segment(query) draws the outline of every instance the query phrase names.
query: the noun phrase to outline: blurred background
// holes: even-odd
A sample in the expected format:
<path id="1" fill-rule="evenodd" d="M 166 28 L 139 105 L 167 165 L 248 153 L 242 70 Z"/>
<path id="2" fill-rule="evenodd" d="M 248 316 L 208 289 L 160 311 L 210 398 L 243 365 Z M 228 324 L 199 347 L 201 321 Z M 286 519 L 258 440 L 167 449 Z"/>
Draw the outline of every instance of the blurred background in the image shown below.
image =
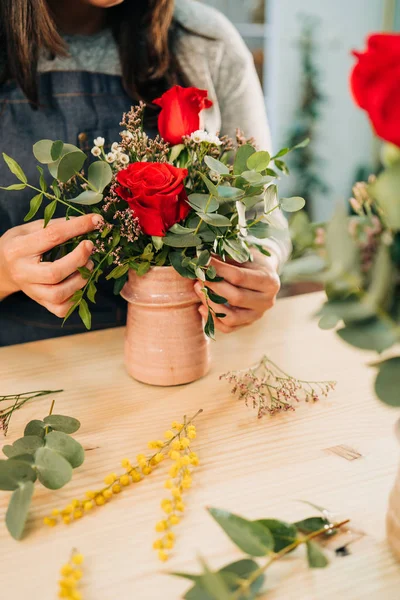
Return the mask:
<path id="1" fill-rule="evenodd" d="M 396 30 L 400 32 L 400 0 L 251 0 L 202 0 L 221 11 L 236 25 L 252 52 L 263 88 L 272 134 L 274 150 L 311 136 L 312 142 L 307 149 L 294 155 L 290 162 L 291 172 L 290 184 L 279 186 L 284 195 L 291 194 L 305 196 L 307 203 L 306 207 L 312 221 L 325 221 L 330 217 L 338 200 L 350 198 L 352 185 L 377 169 L 379 161 L 379 145 L 371 132 L 371 128 L 364 113 L 353 105 L 347 80 L 354 61 L 351 55 L 351 49 L 363 49 L 366 36 L 371 32 Z"/>

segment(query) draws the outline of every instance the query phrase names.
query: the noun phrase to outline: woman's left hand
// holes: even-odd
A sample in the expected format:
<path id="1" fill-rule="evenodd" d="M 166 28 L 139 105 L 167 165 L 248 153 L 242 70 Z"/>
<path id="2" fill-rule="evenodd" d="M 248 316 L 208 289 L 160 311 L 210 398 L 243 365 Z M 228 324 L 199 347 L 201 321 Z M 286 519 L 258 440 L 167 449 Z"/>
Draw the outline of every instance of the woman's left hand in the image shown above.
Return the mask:
<path id="1" fill-rule="evenodd" d="M 267 257 L 257 250 L 252 250 L 254 261 L 240 265 L 227 263 L 212 257 L 211 264 L 215 267 L 218 276 L 223 277 L 224 281 L 215 283 L 207 281 L 205 285 L 217 294 L 227 300 L 230 306 L 213 303 L 209 301 L 210 306 L 216 313 L 227 314 L 224 318 L 214 317 L 215 327 L 223 333 L 231 333 L 242 327 L 251 324 L 262 317 L 265 312 L 273 306 L 280 288 L 280 279 L 277 271 L 278 261 L 274 255 Z M 195 290 L 203 304 L 199 310 L 204 319 L 207 319 L 207 302 L 202 290 L 203 282 L 196 282 Z"/>

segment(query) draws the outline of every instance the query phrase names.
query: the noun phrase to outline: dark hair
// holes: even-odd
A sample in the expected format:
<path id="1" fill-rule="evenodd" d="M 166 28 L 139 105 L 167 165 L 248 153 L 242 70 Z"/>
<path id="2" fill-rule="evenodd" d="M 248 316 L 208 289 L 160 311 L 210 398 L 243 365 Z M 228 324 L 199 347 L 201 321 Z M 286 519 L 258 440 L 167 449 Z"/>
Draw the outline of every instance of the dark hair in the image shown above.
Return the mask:
<path id="1" fill-rule="evenodd" d="M 124 87 L 129 95 L 134 99 L 142 99 L 149 102 L 161 94 L 182 77 L 174 52 L 177 25 L 173 20 L 173 0 L 127 0 L 120 5 L 107 9 L 107 14 L 111 28 L 119 49 Z M 46 0 L 0 0 L 0 79 L 0 83 L 10 79 L 15 80 L 32 104 L 38 104 L 37 67 L 40 51 L 46 51 L 54 55 L 65 55 L 67 50 L 57 28 Z"/>

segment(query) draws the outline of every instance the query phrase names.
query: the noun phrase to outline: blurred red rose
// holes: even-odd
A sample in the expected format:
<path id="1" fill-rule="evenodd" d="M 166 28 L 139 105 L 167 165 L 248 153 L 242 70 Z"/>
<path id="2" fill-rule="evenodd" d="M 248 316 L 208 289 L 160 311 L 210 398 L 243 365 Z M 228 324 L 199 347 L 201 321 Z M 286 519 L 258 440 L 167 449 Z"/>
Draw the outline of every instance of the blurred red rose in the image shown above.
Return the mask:
<path id="1" fill-rule="evenodd" d="M 158 163 L 138 162 L 129 165 L 126 169 L 119 171 L 116 178 L 121 187 L 116 187 L 116 193 L 126 201 L 134 212 L 144 233 L 153 236 L 164 236 L 173 225 L 186 217 L 190 211 L 190 207 L 186 201 L 187 197 L 184 185 L 184 180 L 189 172 L 185 169 L 177 168 L 167 163 Z"/>
<path id="2" fill-rule="evenodd" d="M 376 134 L 384 140 L 400 146 L 400 34 L 374 34 L 368 38 L 366 52 L 353 52 L 358 61 L 351 74 L 351 87 L 356 103 L 368 113 Z"/>
<path id="3" fill-rule="evenodd" d="M 208 92 L 194 87 L 184 88 L 180 86 L 174 86 L 160 97 L 153 102 L 162 108 L 158 118 L 158 127 L 160 134 L 164 140 L 173 145 L 181 144 L 183 136 L 189 135 L 200 128 L 200 112 L 204 109 L 210 108 L 213 104 L 207 97 Z"/>

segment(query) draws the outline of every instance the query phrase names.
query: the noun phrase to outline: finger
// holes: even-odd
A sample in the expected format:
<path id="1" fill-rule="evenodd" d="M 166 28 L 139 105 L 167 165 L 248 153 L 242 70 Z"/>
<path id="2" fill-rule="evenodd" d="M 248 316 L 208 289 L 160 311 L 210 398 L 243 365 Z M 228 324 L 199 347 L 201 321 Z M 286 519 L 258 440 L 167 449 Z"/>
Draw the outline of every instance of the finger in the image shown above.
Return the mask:
<path id="1" fill-rule="evenodd" d="M 36 255 L 40 255 L 61 244 L 66 242 L 74 237 L 93 231 L 102 221 L 101 216 L 96 214 L 90 214 L 68 220 L 64 219 L 56 219 L 49 224 L 46 228 L 35 231 L 23 237 L 21 241 L 27 255 L 28 248 L 30 254 Z"/>
<path id="2" fill-rule="evenodd" d="M 55 305 L 50 303 L 46 303 L 42 305 L 50 312 L 56 316 L 64 319 L 72 305 L 72 301 L 67 301 L 62 304 L 59 304 Z"/>
<path id="3" fill-rule="evenodd" d="M 72 297 L 74 293 L 85 286 L 87 282 L 79 273 L 75 273 L 60 283 L 55 285 L 35 285 L 31 286 L 31 292 L 42 304 L 54 306 L 58 306 L 63 304 Z M 92 261 L 91 261 L 85 264 L 90 270 L 94 267 Z"/>
<path id="4" fill-rule="evenodd" d="M 256 270 L 226 263 L 219 260 L 213 257 L 211 260 L 211 264 L 215 267 L 218 276 L 223 277 L 225 281 L 229 282 L 234 286 L 256 291 L 262 291 L 265 289 L 266 279 L 266 272 L 260 269 Z"/>
<path id="5" fill-rule="evenodd" d="M 230 327 L 224 324 L 223 322 L 224 321 L 214 317 L 214 322 L 215 328 L 223 333 L 231 333 L 235 332 L 238 328 L 234 327 Z M 207 320 L 208 314 L 208 309 L 203 306 L 199 307 L 199 311 L 204 320 Z"/>
<path id="6" fill-rule="evenodd" d="M 93 250 L 93 243 L 88 240 L 81 242 L 75 249 L 60 259 L 53 262 L 46 262 L 38 263 L 32 270 L 30 277 L 32 282 L 46 284 L 55 284 L 59 283 L 74 273 L 80 267 L 85 266 L 91 255 Z"/>
<path id="7" fill-rule="evenodd" d="M 224 281 L 215 283 L 211 282 L 207 282 L 206 286 L 220 296 L 226 299 L 229 304 L 233 307 L 245 308 L 250 309 L 259 310 L 268 303 L 268 299 L 265 293 L 257 291 L 250 290 L 235 286 Z"/>

